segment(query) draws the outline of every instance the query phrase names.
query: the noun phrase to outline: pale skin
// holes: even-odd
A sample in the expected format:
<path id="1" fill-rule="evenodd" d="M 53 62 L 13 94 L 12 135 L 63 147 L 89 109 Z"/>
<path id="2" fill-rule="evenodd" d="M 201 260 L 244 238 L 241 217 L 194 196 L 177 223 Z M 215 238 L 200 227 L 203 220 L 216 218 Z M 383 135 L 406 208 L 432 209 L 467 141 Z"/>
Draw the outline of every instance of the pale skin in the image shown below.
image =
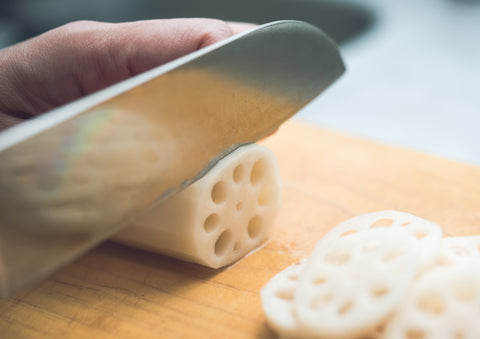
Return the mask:
<path id="1" fill-rule="evenodd" d="M 0 130 L 19 123 L 24 120 L 45 112 L 120 81 L 199 49 L 253 27 L 253 25 L 240 23 L 229 23 L 212 19 L 162 19 L 115 24 L 90 21 L 73 22 L 47 32 L 34 38 L 0 50 Z"/>

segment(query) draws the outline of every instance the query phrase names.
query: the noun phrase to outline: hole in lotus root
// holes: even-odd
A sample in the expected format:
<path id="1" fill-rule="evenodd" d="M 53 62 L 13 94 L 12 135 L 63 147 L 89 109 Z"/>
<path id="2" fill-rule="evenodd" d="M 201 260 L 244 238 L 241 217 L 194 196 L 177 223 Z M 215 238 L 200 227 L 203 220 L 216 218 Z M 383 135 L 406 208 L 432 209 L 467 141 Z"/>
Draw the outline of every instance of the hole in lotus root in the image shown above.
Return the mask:
<path id="1" fill-rule="evenodd" d="M 476 296 L 476 293 L 477 287 L 473 281 L 463 280 L 464 279 L 457 281 L 453 284 L 453 294 L 457 300 L 461 301 L 462 302 L 470 302 L 474 300 Z"/>
<path id="2" fill-rule="evenodd" d="M 250 181 L 252 185 L 255 185 L 259 183 L 263 177 L 265 173 L 266 169 L 265 160 L 261 159 L 257 161 L 256 162 L 253 167 L 250 176 Z"/>
<path id="3" fill-rule="evenodd" d="M 76 171 L 72 173 L 71 174 L 71 179 L 73 183 L 80 185 L 87 184 L 92 180 L 90 176 L 82 171 Z"/>
<path id="4" fill-rule="evenodd" d="M 373 252 L 378 249 L 381 245 L 381 243 L 379 240 L 375 239 L 371 239 L 364 244 L 362 248 L 362 252 L 365 254 Z"/>
<path id="5" fill-rule="evenodd" d="M 298 273 L 294 272 L 290 272 L 286 277 L 288 280 L 293 281 L 297 281 L 299 277 Z"/>
<path id="6" fill-rule="evenodd" d="M 217 256 L 221 256 L 225 254 L 230 246 L 232 238 L 232 232 L 229 230 L 225 230 L 217 239 L 215 243 L 215 253 Z"/>
<path id="7" fill-rule="evenodd" d="M 245 174 L 245 170 L 243 165 L 239 165 L 235 167 L 233 174 L 233 179 L 235 183 L 238 183 L 244 178 Z"/>
<path id="8" fill-rule="evenodd" d="M 342 237 L 357 233 L 358 233 L 358 230 L 349 230 L 345 232 L 340 235 Z"/>
<path id="9" fill-rule="evenodd" d="M 236 205 L 236 210 L 239 211 L 243 209 L 243 202 L 238 202 Z"/>
<path id="10" fill-rule="evenodd" d="M 260 216 L 256 216 L 249 220 L 247 229 L 249 237 L 252 239 L 253 239 L 259 236 L 261 232 L 263 225 L 262 220 Z"/>
<path id="11" fill-rule="evenodd" d="M 237 240 L 234 244 L 233 250 L 234 252 L 238 252 L 240 250 L 241 246 L 240 242 L 238 241 Z"/>
<path id="12" fill-rule="evenodd" d="M 384 332 L 386 325 L 386 323 L 381 323 L 375 328 L 374 332 L 370 338 L 369 339 L 383 338 L 382 333 Z"/>
<path id="13" fill-rule="evenodd" d="M 401 256 L 405 254 L 405 250 L 404 249 L 396 248 L 398 249 L 393 248 L 388 250 L 387 251 L 382 258 L 384 262 L 387 262 L 392 261 Z"/>
<path id="14" fill-rule="evenodd" d="M 417 329 L 408 329 L 407 331 L 406 329 L 405 336 L 403 336 L 407 339 L 426 339 L 426 334 L 423 330 Z"/>
<path id="15" fill-rule="evenodd" d="M 262 189 L 259 195 L 258 199 L 258 203 L 260 206 L 264 206 L 268 204 L 271 200 L 272 198 L 272 194 L 270 190 L 266 189 Z"/>
<path id="16" fill-rule="evenodd" d="M 437 265 L 442 266 L 451 266 L 455 265 L 455 261 L 447 257 L 443 256 L 441 256 L 437 261 Z"/>
<path id="17" fill-rule="evenodd" d="M 370 289 L 370 293 L 374 300 L 375 299 L 381 298 L 387 295 L 389 291 L 388 287 L 383 285 L 376 285 L 378 286 L 374 286 Z"/>
<path id="18" fill-rule="evenodd" d="M 56 176 L 51 175 L 49 176 L 42 176 L 38 182 L 38 188 L 43 191 L 51 191 L 56 189 L 60 184 L 60 178 Z"/>
<path id="19" fill-rule="evenodd" d="M 324 276 L 316 276 L 312 278 L 311 282 L 315 285 L 320 285 L 324 284 L 327 280 Z"/>
<path id="20" fill-rule="evenodd" d="M 226 200 L 228 191 L 227 189 L 227 185 L 222 181 L 218 181 L 214 186 L 211 192 L 211 197 L 213 202 L 218 204 L 223 202 Z"/>
<path id="21" fill-rule="evenodd" d="M 470 251 L 466 248 L 454 245 L 450 245 L 449 248 L 449 250 L 453 253 L 458 256 L 468 256 L 470 255 Z"/>
<path id="22" fill-rule="evenodd" d="M 385 227 L 392 226 L 393 224 L 393 220 L 388 218 L 383 218 L 385 219 L 381 219 L 374 222 L 370 227 L 371 228 Z"/>
<path id="23" fill-rule="evenodd" d="M 204 230 L 207 232 L 211 232 L 216 228 L 217 228 L 220 223 L 220 218 L 218 214 L 214 213 L 212 213 L 205 219 L 204 224 Z"/>
<path id="24" fill-rule="evenodd" d="M 418 231 L 420 232 L 415 232 L 415 236 L 417 239 L 421 239 L 425 238 L 428 234 L 429 233 L 423 232 L 422 232 Z"/>
<path id="25" fill-rule="evenodd" d="M 445 309 L 443 297 L 435 293 L 425 293 L 420 295 L 417 301 L 417 305 L 419 309 L 426 313 L 434 315 L 438 315 L 443 313 Z"/>
<path id="26" fill-rule="evenodd" d="M 411 222 L 407 221 L 409 222 L 405 222 L 400 225 L 401 227 L 405 227 L 411 224 Z"/>
<path id="27" fill-rule="evenodd" d="M 333 300 L 333 295 L 330 293 L 326 293 L 328 294 L 319 295 L 315 296 L 311 301 L 309 305 L 311 309 L 317 309 L 329 303 L 330 303 L 331 300 Z"/>
<path id="28" fill-rule="evenodd" d="M 349 261 L 350 257 L 350 253 L 342 249 L 339 250 L 335 250 L 326 254 L 325 258 L 325 262 L 332 265 L 343 265 Z"/>
<path id="29" fill-rule="evenodd" d="M 349 300 L 342 304 L 341 306 L 337 311 L 338 314 L 340 315 L 344 315 L 351 311 L 354 305 L 353 301 Z"/>
<path id="30" fill-rule="evenodd" d="M 466 337 L 464 333 L 460 331 L 456 331 L 453 336 L 454 339 L 465 339 Z"/>
<path id="31" fill-rule="evenodd" d="M 36 169 L 33 163 L 21 163 L 19 164 L 15 164 L 11 172 L 14 176 L 23 176 L 30 175 L 36 173 Z"/>
<path id="32" fill-rule="evenodd" d="M 288 289 L 285 288 L 277 290 L 275 294 L 277 298 L 284 300 L 289 301 L 293 300 L 293 289 Z"/>

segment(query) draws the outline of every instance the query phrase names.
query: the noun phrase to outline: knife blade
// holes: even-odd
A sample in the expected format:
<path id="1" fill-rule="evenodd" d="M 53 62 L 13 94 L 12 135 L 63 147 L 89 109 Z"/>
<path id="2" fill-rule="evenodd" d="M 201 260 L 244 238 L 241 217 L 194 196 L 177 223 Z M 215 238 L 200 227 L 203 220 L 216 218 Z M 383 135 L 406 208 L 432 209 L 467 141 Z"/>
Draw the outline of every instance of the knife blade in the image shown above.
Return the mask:
<path id="1" fill-rule="evenodd" d="M 307 23 L 296 21 L 280 21 L 263 25 L 215 44 L 46 113 L 0 133 L 0 292 L 4 297 L 39 280 L 107 238 L 158 202 L 186 187 L 207 172 L 220 159 L 241 145 L 254 142 L 268 135 L 325 89 L 343 73 L 345 69 L 336 44 L 319 29 Z"/>

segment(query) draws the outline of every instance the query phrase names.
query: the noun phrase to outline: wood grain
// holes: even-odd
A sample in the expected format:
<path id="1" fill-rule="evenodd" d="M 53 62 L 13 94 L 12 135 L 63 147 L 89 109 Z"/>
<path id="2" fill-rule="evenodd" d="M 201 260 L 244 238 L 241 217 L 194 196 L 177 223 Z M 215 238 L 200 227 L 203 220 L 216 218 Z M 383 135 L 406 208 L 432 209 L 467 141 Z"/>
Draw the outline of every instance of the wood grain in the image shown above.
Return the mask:
<path id="1" fill-rule="evenodd" d="M 0 338 L 7 338 L 275 338 L 274 334 L 266 325 L 259 300 L 259 290 L 274 274 L 309 254 L 315 243 L 328 229 L 343 220 L 362 213 L 387 209 L 394 209 L 413 213 L 441 224 L 446 232 L 453 235 L 480 234 L 480 168 L 463 164 L 328 131 L 289 121 L 278 133 L 263 142 L 275 152 L 278 158 L 283 182 L 283 205 L 270 241 L 259 250 L 228 268 L 218 271 L 107 242 L 86 254 L 36 286 L 8 300 L 0 301 Z"/>

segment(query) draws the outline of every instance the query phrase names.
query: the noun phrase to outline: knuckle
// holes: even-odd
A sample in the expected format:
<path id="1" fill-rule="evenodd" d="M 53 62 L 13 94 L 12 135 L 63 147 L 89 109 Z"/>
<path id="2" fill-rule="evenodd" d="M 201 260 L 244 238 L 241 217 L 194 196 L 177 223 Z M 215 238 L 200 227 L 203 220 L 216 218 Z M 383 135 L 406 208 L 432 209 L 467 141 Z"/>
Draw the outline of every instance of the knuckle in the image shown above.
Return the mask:
<path id="1" fill-rule="evenodd" d="M 206 19 L 207 21 L 203 26 L 203 30 L 201 36 L 201 43 L 200 47 L 204 47 L 208 45 L 212 44 L 228 37 L 233 34 L 231 29 L 229 25 L 224 21 L 217 19 Z"/>

